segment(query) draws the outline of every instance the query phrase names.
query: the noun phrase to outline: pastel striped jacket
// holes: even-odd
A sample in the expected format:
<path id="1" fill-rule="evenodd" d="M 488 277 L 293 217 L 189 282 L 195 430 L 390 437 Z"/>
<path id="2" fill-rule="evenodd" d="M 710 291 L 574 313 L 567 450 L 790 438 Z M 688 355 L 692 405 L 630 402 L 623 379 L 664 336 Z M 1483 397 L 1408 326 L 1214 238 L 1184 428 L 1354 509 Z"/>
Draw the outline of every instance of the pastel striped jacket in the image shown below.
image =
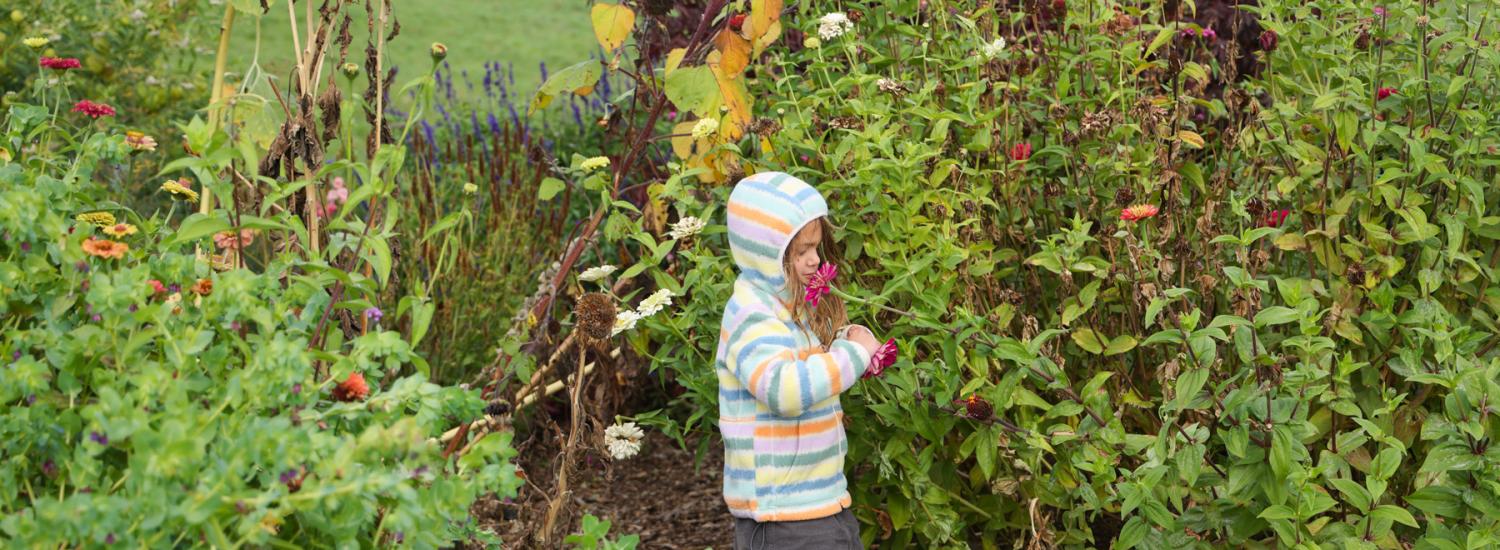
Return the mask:
<path id="1" fill-rule="evenodd" d="M 723 316 L 715 363 L 719 381 L 720 430 L 725 444 L 724 499 L 733 516 L 763 521 L 789 521 L 822 518 L 838 513 L 851 504 L 843 469 L 847 446 L 839 395 L 861 377 L 871 358 L 865 347 L 845 339 L 834 340 L 824 353 L 816 336 L 793 322 L 788 304 L 799 294 L 787 288 L 781 261 L 792 239 L 803 226 L 827 214 L 827 203 L 814 187 L 788 174 L 768 171 L 745 178 L 734 187 L 728 203 L 727 220 L 731 252 L 740 272 Z"/>

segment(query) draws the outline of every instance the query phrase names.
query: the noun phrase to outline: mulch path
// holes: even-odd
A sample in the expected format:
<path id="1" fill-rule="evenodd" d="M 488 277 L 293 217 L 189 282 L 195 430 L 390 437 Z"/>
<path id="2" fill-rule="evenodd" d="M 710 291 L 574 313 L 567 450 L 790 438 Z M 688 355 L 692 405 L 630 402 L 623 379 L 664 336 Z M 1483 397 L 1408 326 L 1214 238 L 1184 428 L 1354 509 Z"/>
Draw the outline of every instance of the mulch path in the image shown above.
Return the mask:
<path id="1" fill-rule="evenodd" d="M 692 550 L 733 548 L 733 521 L 722 499 L 722 447 L 718 441 L 711 441 L 701 463 L 695 466 L 693 454 L 658 432 L 648 430 L 641 452 L 636 457 L 607 464 L 596 456 L 584 456 L 570 481 L 574 498 L 559 521 L 559 541 L 565 534 L 579 532 L 580 519 L 585 512 L 612 523 L 608 538 L 631 534 L 640 535 L 640 549 Z M 529 482 L 513 502 L 506 503 L 487 496 L 476 503 L 471 511 L 480 525 L 500 535 L 507 548 L 542 548 L 531 535 L 543 525 L 547 502 L 556 476 L 551 463 L 557 459 L 557 446 L 537 439 L 533 448 L 521 450 L 519 460 Z M 696 449 L 697 440 L 688 440 L 688 449 Z M 560 542 L 548 548 L 567 548 Z"/>

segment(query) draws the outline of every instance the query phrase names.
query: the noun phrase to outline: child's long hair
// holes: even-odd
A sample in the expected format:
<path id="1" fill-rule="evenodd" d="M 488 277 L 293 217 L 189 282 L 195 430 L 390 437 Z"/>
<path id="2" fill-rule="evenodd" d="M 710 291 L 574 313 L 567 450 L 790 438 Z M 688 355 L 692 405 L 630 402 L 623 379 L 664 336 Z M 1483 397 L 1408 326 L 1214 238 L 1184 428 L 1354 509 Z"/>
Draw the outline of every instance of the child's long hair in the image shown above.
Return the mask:
<path id="1" fill-rule="evenodd" d="M 792 257 L 785 257 L 783 261 L 783 270 L 786 274 L 788 288 L 792 289 L 793 301 L 791 307 L 793 319 L 806 330 L 814 334 L 825 348 L 833 343 L 837 330 L 849 323 L 843 300 L 832 293 L 821 296 L 818 307 L 814 308 L 804 298 L 804 291 L 807 281 L 803 280 L 792 266 Z M 833 238 L 833 227 L 826 217 L 820 217 L 817 221 L 822 227 L 822 239 L 818 246 L 819 258 L 826 263 L 834 263 L 838 250 Z"/>

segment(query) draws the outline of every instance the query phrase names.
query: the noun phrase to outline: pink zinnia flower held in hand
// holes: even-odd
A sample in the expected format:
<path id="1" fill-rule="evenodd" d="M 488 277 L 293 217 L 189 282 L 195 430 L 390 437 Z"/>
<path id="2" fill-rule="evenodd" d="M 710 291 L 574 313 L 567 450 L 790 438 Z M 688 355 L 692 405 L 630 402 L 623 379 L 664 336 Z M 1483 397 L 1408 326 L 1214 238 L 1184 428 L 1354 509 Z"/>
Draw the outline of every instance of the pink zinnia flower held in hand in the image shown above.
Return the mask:
<path id="1" fill-rule="evenodd" d="M 112 116 L 117 113 L 112 107 L 106 104 L 93 102 L 85 99 L 77 102 L 71 112 L 80 112 L 95 119 L 105 116 Z"/>
<path id="2" fill-rule="evenodd" d="M 55 58 L 43 56 L 40 59 L 39 63 L 41 67 L 62 71 L 81 67 L 80 61 L 76 58 Z"/>
<path id="3" fill-rule="evenodd" d="M 831 292 L 830 287 L 837 273 L 837 266 L 831 263 L 824 263 L 810 278 L 805 288 L 804 300 L 814 308 L 818 307 L 821 297 Z"/>
<path id="4" fill-rule="evenodd" d="M 882 374 L 884 369 L 894 364 L 897 358 L 899 349 L 893 337 L 880 346 L 872 356 L 870 364 L 862 378 L 878 377 Z"/>

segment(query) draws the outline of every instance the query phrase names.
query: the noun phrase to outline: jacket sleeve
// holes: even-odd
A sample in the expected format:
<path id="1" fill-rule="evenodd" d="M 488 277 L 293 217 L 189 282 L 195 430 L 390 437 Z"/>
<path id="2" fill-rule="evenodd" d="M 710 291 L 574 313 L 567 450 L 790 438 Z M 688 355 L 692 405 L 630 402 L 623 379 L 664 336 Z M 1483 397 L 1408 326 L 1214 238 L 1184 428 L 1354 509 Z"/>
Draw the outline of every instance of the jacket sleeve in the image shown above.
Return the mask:
<path id="1" fill-rule="evenodd" d="M 800 416 L 815 404 L 837 395 L 851 387 L 867 369 L 872 355 L 864 347 L 846 339 L 836 339 L 828 347 L 828 352 L 803 354 L 799 352 L 793 331 L 764 306 L 749 312 L 733 330 L 724 360 L 726 366 L 753 396 L 779 416 L 791 417 Z"/>

